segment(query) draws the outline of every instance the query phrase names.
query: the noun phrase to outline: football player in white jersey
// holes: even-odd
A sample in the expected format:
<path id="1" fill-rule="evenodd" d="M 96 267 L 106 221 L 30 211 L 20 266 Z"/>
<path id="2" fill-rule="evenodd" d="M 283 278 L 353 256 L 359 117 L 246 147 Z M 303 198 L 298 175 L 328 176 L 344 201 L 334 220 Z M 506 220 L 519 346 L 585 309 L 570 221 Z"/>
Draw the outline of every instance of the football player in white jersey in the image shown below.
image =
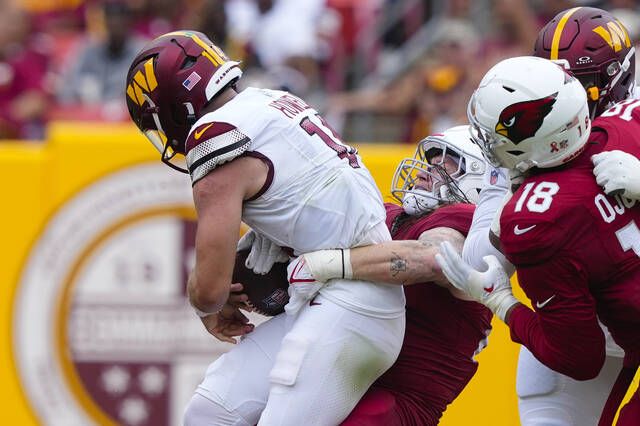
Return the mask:
<path id="1" fill-rule="evenodd" d="M 599 115 L 613 104 L 630 97 L 634 86 L 635 54 L 624 26 L 609 13 L 598 8 L 577 7 L 560 12 L 540 31 L 535 46 L 534 55 L 555 61 L 576 76 L 586 89 L 592 118 Z M 523 426 L 557 425 L 567 426 L 596 425 L 612 387 L 622 366 L 624 353 L 607 332 L 607 355 L 605 363 L 598 377 L 587 381 L 578 381 L 550 369 L 535 358 L 528 349 L 522 346 L 518 364 L 516 389 L 518 394 L 520 419 Z M 463 259 L 479 271 L 487 268 L 482 259 L 488 255 L 496 255 L 506 270 L 513 271 L 512 267 L 489 240 L 489 228 L 499 235 L 498 220 L 502 206 L 512 196 L 507 169 L 488 170 L 501 178 L 493 185 L 486 185 L 482 190 L 471 228 L 463 249 Z M 621 181 L 612 177 L 615 163 L 619 162 L 615 154 L 605 152 L 597 155 L 603 163 L 601 170 L 603 175 L 597 182 L 604 186 L 606 180 L 611 179 L 611 189 L 622 189 Z M 606 35 L 618 29 L 621 39 L 607 42 Z M 520 178 L 513 175 L 513 184 L 517 184 Z"/>
<path id="2" fill-rule="evenodd" d="M 315 299 L 253 328 L 238 309 L 227 303 L 241 219 L 256 232 L 297 254 L 325 248 L 346 248 L 390 241 L 381 194 L 355 150 L 343 143 L 311 106 L 287 92 L 250 88 L 238 93 L 234 85 L 242 74 L 237 62 L 231 61 L 205 35 L 187 30 L 163 35 L 147 45 L 132 62 L 127 78 L 127 103 L 132 120 L 162 154 L 162 162 L 190 174 L 198 219 L 195 268 L 188 282 L 189 299 L 208 331 L 222 341 L 233 341 L 233 336 L 244 336 L 234 348 L 211 364 L 185 412 L 185 425 L 334 425 L 342 422 L 375 379 L 393 364 L 401 347 L 405 328 L 404 310 L 405 300 L 402 287 L 361 281 L 337 280 L 322 290 Z M 185 156 L 186 167 L 177 160 Z"/>
<path id="3" fill-rule="evenodd" d="M 304 254 L 291 264 L 300 264 L 316 280 L 331 285 L 333 279 L 345 276 L 404 285 L 407 302 L 407 326 L 402 349 L 396 362 L 371 388 L 342 425 L 346 426 L 379 425 L 436 425 L 447 407 L 453 402 L 471 380 L 478 368 L 475 356 L 485 347 L 492 317 L 491 311 L 478 303 L 458 299 L 433 258 L 441 241 L 448 241 L 461 249 L 473 216 L 474 204 L 483 180 L 485 161 L 479 148 L 471 140 L 467 126 L 458 126 L 420 141 L 413 157 L 403 159 L 397 167 L 390 192 L 401 205 L 386 202 L 388 227 L 394 240 L 380 244 L 343 250 L 323 250 Z M 252 244 L 257 257 L 247 264 L 257 273 L 269 269 L 273 264 L 276 252 L 281 248 L 265 240 Z M 291 288 L 298 293 L 298 285 Z"/>

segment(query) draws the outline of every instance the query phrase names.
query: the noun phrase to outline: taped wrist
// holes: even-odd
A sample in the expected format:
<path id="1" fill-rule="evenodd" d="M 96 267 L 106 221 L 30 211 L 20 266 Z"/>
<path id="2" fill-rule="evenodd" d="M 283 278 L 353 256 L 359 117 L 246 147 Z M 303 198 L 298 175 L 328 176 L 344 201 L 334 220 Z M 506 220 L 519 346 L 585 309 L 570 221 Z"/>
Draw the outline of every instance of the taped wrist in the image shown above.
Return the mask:
<path id="1" fill-rule="evenodd" d="M 331 250 L 321 250 L 304 254 L 304 258 L 308 269 L 316 280 L 322 282 L 337 278 L 352 279 L 353 275 L 352 267 L 350 259 L 350 249 L 333 249 Z"/>
<path id="2" fill-rule="evenodd" d="M 520 303 L 518 299 L 514 297 L 510 290 L 496 293 L 497 294 L 492 295 L 491 299 L 487 300 L 486 306 L 497 316 L 503 321 L 505 320 L 505 317 L 510 308 L 519 303 Z"/>

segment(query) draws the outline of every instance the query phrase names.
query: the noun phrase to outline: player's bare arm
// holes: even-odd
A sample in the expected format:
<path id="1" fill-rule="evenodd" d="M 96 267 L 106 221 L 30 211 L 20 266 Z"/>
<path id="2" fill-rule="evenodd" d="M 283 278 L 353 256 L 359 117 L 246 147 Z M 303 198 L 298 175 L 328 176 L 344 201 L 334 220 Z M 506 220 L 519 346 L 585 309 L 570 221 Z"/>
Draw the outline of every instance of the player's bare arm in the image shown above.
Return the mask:
<path id="1" fill-rule="evenodd" d="M 459 232 L 450 228 L 440 227 L 424 231 L 416 241 L 393 241 L 379 245 L 352 249 L 351 254 L 351 262 L 353 270 L 354 278 L 387 282 L 404 285 L 428 282 L 434 282 L 441 285 L 449 284 L 434 259 L 434 255 L 438 252 L 440 242 L 449 241 L 461 251 L 464 241 L 464 236 Z"/>
<path id="2" fill-rule="evenodd" d="M 428 282 L 433 282 L 448 287 L 448 283 L 434 259 L 435 254 L 439 251 L 439 242 L 448 241 L 461 251 L 464 241 L 464 236 L 459 232 L 450 228 L 440 227 L 428 230 L 422 233 L 418 240 L 399 240 L 347 250 L 326 250 L 305 254 L 305 260 L 316 278 L 320 281 L 343 277 L 343 262 L 346 273 L 344 277 L 348 278 L 381 282 L 404 285 Z"/>
<path id="3" fill-rule="evenodd" d="M 219 311 L 224 305 L 228 298 L 240 226 L 243 201 L 258 192 L 264 183 L 267 175 L 267 168 L 261 160 L 247 157 L 237 159 L 214 170 L 194 184 L 193 193 L 198 219 L 198 229 L 196 235 L 196 264 L 188 285 L 189 299 L 195 308 L 205 313 Z"/>

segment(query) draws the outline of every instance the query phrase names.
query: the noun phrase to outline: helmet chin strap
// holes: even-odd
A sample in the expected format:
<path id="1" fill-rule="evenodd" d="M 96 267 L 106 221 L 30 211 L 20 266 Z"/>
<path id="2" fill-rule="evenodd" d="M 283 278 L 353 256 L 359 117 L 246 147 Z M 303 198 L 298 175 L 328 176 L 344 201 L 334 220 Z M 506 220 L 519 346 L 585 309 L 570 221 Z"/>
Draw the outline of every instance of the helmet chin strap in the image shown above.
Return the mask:
<path id="1" fill-rule="evenodd" d="M 186 121 L 189 126 L 193 126 L 197 120 L 197 118 L 195 114 L 195 110 L 191 102 L 185 102 L 184 105 L 187 111 Z"/>

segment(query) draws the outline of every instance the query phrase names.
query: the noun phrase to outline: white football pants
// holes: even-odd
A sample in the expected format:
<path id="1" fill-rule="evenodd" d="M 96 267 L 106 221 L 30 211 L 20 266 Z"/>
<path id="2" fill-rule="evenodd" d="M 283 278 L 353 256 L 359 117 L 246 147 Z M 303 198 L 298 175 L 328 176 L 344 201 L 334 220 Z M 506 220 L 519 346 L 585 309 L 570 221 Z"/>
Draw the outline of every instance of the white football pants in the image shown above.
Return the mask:
<path id="1" fill-rule="evenodd" d="M 522 346 L 519 357 L 516 386 L 519 402 L 519 413 L 522 426 L 596 426 L 603 408 L 623 363 L 623 358 L 607 355 L 604 365 L 599 375 L 595 379 L 584 381 L 578 381 L 550 369 L 536 359 L 529 350 Z"/>
<path id="2" fill-rule="evenodd" d="M 375 318 L 350 311 L 319 295 L 309 304 L 305 305 L 295 317 L 281 314 L 258 326 L 237 345 L 210 365 L 185 413 L 185 426 L 224 425 L 243 425 L 290 426 L 309 425 L 333 426 L 340 423 L 351 411 L 372 383 L 394 363 L 403 342 L 405 322 L 404 314 L 394 319 Z"/>

